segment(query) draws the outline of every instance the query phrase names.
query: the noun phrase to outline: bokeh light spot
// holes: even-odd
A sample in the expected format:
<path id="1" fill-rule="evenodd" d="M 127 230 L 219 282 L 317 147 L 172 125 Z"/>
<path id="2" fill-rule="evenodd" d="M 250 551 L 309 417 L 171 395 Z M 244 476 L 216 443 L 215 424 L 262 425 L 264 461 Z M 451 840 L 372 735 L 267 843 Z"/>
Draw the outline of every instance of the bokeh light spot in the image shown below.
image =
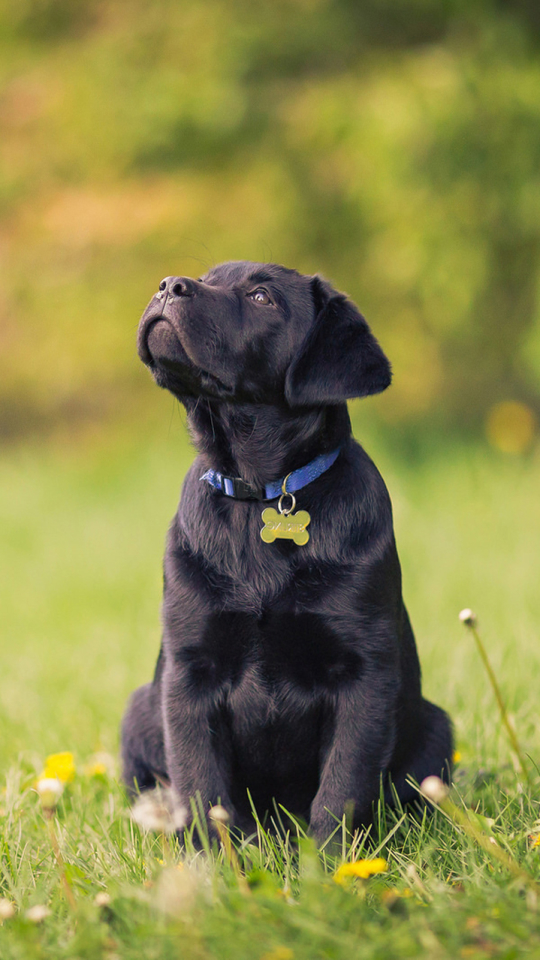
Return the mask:
<path id="1" fill-rule="evenodd" d="M 497 449 L 505 453 L 519 454 L 527 450 L 532 444 L 536 430 L 536 418 L 530 407 L 523 403 L 516 401 L 505 401 L 493 405 L 489 410 L 486 421 L 486 433 L 489 443 Z"/>

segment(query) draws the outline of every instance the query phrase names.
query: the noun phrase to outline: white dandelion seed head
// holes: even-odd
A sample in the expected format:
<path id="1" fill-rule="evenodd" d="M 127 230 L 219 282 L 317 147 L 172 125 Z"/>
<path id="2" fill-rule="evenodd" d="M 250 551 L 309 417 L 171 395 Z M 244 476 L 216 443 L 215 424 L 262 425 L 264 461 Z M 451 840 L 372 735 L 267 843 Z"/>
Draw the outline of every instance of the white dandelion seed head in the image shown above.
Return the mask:
<path id="1" fill-rule="evenodd" d="M 187 821 L 187 809 L 179 804 L 173 790 L 159 787 L 153 790 L 142 793 L 137 799 L 131 810 L 131 817 L 142 829 L 151 832 L 170 834 L 182 829 Z"/>
<path id="2" fill-rule="evenodd" d="M 25 915 L 27 919 L 34 923 L 39 923 L 43 921 L 46 917 L 50 915 L 51 911 L 47 906 L 39 904 L 32 907 L 27 910 Z"/>
<path id="3" fill-rule="evenodd" d="M 437 804 L 441 803 L 449 795 L 449 788 L 438 776 L 429 776 L 423 780 L 420 786 L 421 793 L 428 799 Z"/>
<path id="4" fill-rule="evenodd" d="M 109 894 L 104 891 L 100 891 L 94 898 L 94 903 L 97 907 L 102 908 L 109 906 L 111 902 L 111 898 Z"/>
<path id="5" fill-rule="evenodd" d="M 36 788 L 38 794 L 43 808 L 47 810 L 54 810 L 56 807 L 62 794 L 64 787 L 63 783 L 57 778 L 42 778 L 37 781 Z"/>
<path id="6" fill-rule="evenodd" d="M 8 899 L 2 897 L 0 900 L 0 922 L 11 918 L 14 916 L 16 911 L 14 903 Z"/>
<path id="7" fill-rule="evenodd" d="M 223 806 L 219 805 L 214 805 L 209 811 L 208 815 L 210 819 L 217 823 L 220 823 L 225 825 L 229 823 L 230 817 L 227 811 Z"/>
<path id="8" fill-rule="evenodd" d="M 467 626 L 476 626 L 477 622 L 477 618 L 474 612 L 468 608 L 464 608 L 459 614 L 459 618 L 462 623 Z"/>

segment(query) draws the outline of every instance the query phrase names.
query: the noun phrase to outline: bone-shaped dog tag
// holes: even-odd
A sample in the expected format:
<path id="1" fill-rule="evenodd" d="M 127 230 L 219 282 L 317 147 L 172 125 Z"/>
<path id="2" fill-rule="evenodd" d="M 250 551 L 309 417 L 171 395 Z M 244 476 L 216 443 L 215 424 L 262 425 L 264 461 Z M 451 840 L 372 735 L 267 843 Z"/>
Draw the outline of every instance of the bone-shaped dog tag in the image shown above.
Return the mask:
<path id="1" fill-rule="evenodd" d="M 279 513 L 276 509 L 269 507 L 262 512 L 262 519 L 265 525 L 260 532 L 262 540 L 267 543 L 272 543 L 276 538 L 291 539 L 298 545 L 305 545 L 309 539 L 309 534 L 306 528 L 311 519 L 310 514 L 304 510 L 300 510 L 296 514 L 288 513 Z"/>

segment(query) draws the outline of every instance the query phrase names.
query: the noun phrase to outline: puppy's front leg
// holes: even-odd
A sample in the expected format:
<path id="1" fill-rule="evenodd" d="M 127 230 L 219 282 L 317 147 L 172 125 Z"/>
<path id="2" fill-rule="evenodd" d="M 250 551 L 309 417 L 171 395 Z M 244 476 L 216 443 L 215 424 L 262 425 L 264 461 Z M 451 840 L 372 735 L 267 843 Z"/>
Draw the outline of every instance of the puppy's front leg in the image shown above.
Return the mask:
<path id="1" fill-rule="evenodd" d="M 234 822 L 234 812 L 230 801 L 225 757 L 219 755 L 212 726 L 212 712 L 215 704 L 211 694 L 204 694 L 199 690 L 194 693 L 189 674 L 185 667 L 170 662 L 166 666 L 163 678 L 163 702 L 164 736 L 167 767 L 172 784 L 181 802 L 188 810 L 191 819 L 190 800 L 200 794 L 203 810 L 207 813 L 211 807 L 219 802 L 226 808 Z"/>
<path id="2" fill-rule="evenodd" d="M 349 802 L 354 805 L 354 825 L 370 822 L 372 815 L 372 804 L 379 797 L 381 775 L 386 771 L 392 755 L 395 739 L 396 689 L 395 672 L 391 669 L 366 671 L 361 680 L 341 689 L 336 696 L 335 709 L 331 723 L 333 733 L 323 760 L 319 788 L 312 803 L 310 817 L 310 829 L 320 843 L 331 835 Z"/>

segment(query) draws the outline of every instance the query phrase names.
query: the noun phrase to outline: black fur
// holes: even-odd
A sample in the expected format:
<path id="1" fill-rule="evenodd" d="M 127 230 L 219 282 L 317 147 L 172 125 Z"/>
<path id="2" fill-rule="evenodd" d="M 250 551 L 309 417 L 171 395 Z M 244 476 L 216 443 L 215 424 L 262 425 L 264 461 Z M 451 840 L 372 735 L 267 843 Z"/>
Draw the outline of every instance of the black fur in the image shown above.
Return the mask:
<path id="1" fill-rule="evenodd" d="M 382 782 L 388 793 L 390 780 L 404 803 L 416 796 L 406 777 L 420 781 L 429 774 L 448 776 L 452 751 L 451 727 L 445 712 L 422 698 L 415 641 L 402 598 L 400 568 L 393 535 L 391 505 L 384 482 L 364 450 L 352 438 L 345 399 L 380 392 L 390 383 L 390 365 L 357 307 L 323 281 L 274 265 L 235 261 L 213 269 L 201 280 L 169 277 L 145 311 L 139 329 L 139 354 L 158 382 L 182 401 L 199 455 L 186 476 L 179 508 L 170 528 L 166 550 L 162 648 L 153 682 L 135 692 L 124 719 L 122 747 L 125 783 L 143 789 L 168 780 L 184 803 L 198 791 L 206 808 L 220 800 L 240 828 L 251 829 L 248 789 L 260 814 L 271 807 L 274 798 L 293 813 L 305 817 L 319 841 L 330 833 L 348 801 L 354 802 L 356 824 L 368 822 Z M 267 545 L 260 538 L 262 504 L 229 499 L 199 479 L 209 467 L 262 486 L 342 444 L 336 464 L 297 494 L 298 508 L 311 512 L 310 541 L 303 547 L 283 539 Z"/>

